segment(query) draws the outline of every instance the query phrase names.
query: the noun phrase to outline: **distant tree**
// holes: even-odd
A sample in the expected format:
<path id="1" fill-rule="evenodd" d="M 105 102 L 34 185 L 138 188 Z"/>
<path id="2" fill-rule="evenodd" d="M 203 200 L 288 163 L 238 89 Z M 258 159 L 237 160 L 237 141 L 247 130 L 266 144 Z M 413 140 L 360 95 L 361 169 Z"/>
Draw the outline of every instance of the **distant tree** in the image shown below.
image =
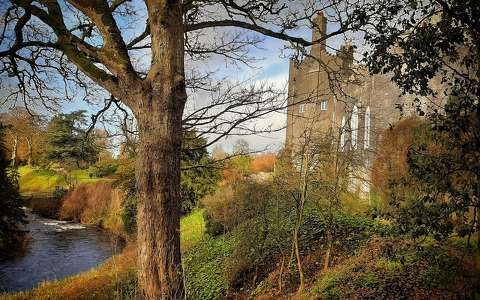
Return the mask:
<path id="1" fill-rule="evenodd" d="M 243 139 L 239 139 L 234 143 L 233 148 L 233 154 L 236 155 L 245 155 L 249 154 L 250 150 L 250 147 L 247 141 Z"/>
<path id="2" fill-rule="evenodd" d="M 67 114 L 61 114 L 53 117 L 47 126 L 46 141 L 47 145 L 45 153 L 46 160 L 57 162 L 62 166 L 68 168 L 83 168 L 97 162 L 98 150 L 95 143 L 95 138 L 94 134 L 88 135 L 86 130 L 83 126 L 85 121 L 85 111 L 77 111 Z"/>
<path id="3" fill-rule="evenodd" d="M 6 139 L 9 145 L 6 145 L 11 155 L 12 164 L 17 165 L 21 161 L 26 162 L 29 166 L 38 161 L 43 150 L 44 144 L 43 137 L 44 139 L 45 124 L 44 119 L 40 116 L 21 107 L 14 107 L 7 112 L 0 115 L 1 120 L 8 126 L 6 133 Z"/>
<path id="4" fill-rule="evenodd" d="M 480 2 L 475 0 L 439 0 L 421 1 L 402 0 L 384 3 L 388 8 L 375 21 L 373 28 L 366 36 L 371 50 L 366 52 L 366 62 L 370 70 L 375 73 L 393 73 L 392 79 L 406 93 L 418 95 L 418 104 L 432 97 L 444 97 L 446 103 L 443 107 L 435 103 L 427 103 L 427 109 L 419 105 L 418 112 L 427 117 L 424 133 L 418 141 L 408 152 L 409 178 L 405 178 L 403 185 L 418 184 L 418 195 L 413 199 L 407 195 L 397 195 L 396 201 L 402 213 L 397 219 L 405 229 L 417 235 L 432 234 L 438 238 L 446 238 L 453 230 L 453 221 L 463 219 L 469 230 L 463 230 L 458 233 L 468 234 L 475 230 L 480 231 L 480 223 L 478 219 L 480 200 L 480 90 Z M 468 211 L 473 211 L 471 217 L 467 218 Z"/>
<path id="5" fill-rule="evenodd" d="M 226 158 L 227 157 L 227 153 L 225 151 L 220 145 L 216 145 L 213 149 L 212 151 L 212 155 L 211 155 L 214 160 L 221 160 Z"/>
<path id="6" fill-rule="evenodd" d="M 220 178 L 220 170 L 209 155 L 205 146 L 207 143 L 206 139 L 198 136 L 194 131 L 184 132 L 184 149 L 197 149 L 195 150 L 185 150 L 181 158 L 181 178 L 182 212 L 185 213 L 189 212 L 198 205 L 200 199 L 215 190 L 216 185 Z"/>
<path id="7" fill-rule="evenodd" d="M 22 223 L 26 223 L 24 211 L 20 208 L 21 202 L 18 187 L 17 174 L 15 169 L 10 167 L 10 161 L 7 157 L 4 143 L 5 135 L 5 129 L 4 125 L 0 123 L 0 208 L 0 256 L 4 255 L 6 251 L 10 251 L 17 245 L 24 233 L 19 227 Z"/>

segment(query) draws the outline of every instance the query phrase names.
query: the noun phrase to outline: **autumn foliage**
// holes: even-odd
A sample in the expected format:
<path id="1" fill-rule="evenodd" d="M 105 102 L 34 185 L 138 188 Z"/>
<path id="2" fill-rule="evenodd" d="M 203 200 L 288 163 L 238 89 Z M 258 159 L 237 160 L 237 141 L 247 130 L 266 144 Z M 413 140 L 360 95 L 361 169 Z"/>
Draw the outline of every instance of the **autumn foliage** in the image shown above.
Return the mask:
<path id="1" fill-rule="evenodd" d="M 249 166 L 249 168 L 252 173 L 265 172 L 273 172 L 274 170 L 275 163 L 277 159 L 276 155 L 274 154 L 269 153 L 260 155 L 254 157 Z"/>
<path id="2" fill-rule="evenodd" d="M 120 191 L 113 188 L 111 183 L 106 181 L 99 181 L 99 182 L 84 184 L 80 185 L 71 191 L 65 196 L 64 201 L 59 213 L 60 219 L 72 220 L 83 223 L 92 224 L 97 224 L 110 229 L 115 232 L 120 233 L 123 231 L 123 225 L 120 218 L 122 195 Z"/>
<path id="3" fill-rule="evenodd" d="M 388 196 L 389 190 L 388 186 L 390 181 L 399 179 L 408 172 L 407 154 L 408 150 L 414 143 L 414 129 L 420 126 L 422 122 L 420 119 L 413 117 L 403 120 L 390 129 L 387 129 L 382 135 L 382 139 L 377 154 L 376 159 L 373 164 L 372 175 L 372 184 L 376 193 L 384 199 Z"/>

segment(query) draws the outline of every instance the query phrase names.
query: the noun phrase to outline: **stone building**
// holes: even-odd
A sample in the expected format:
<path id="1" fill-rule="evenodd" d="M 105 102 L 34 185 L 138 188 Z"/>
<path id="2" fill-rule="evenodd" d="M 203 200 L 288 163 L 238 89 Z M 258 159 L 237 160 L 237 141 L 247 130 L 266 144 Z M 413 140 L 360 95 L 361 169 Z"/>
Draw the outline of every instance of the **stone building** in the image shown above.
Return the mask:
<path id="1" fill-rule="evenodd" d="M 346 43 L 334 54 L 327 51 L 326 42 L 312 46 L 309 54 L 299 63 L 290 60 L 289 72 L 286 146 L 292 149 L 298 148 L 304 142 L 310 132 L 320 136 L 329 133 L 335 135 L 339 151 L 349 151 L 358 157 L 361 162 L 356 171 L 356 176 L 352 176 L 351 189 L 360 191 L 368 197 L 369 188 L 370 168 L 375 155 L 375 150 L 385 129 L 399 121 L 402 114 L 398 107 L 404 107 L 403 114 L 410 114 L 416 105 L 426 106 L 415 101 L 415 97 L 402 95 L 401 91 L 390 79 L 389 75 L 369 75 L 363 66 L 353 64 L 354 47 Z M 312 40 L 316 40 L 327 31 L 327 20 L 321 12 L 314 20 L 316 27 L 312 33 Z"/>

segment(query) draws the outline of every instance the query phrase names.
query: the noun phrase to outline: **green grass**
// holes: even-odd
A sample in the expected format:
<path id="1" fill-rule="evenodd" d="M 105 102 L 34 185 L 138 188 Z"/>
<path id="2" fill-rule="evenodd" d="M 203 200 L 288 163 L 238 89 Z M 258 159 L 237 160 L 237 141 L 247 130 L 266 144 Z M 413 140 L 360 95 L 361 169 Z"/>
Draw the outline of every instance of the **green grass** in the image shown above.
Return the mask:
<path id="1" fill-rule="evenodd" d="M 18 168 L 19 176 L 20 193 L 45 192 L 53 192 L 57 186 L 67 188 L 67 183 L 65 180 L 64 175 L 54 170 L 49 170 L 33 168 L 26 166 L 22 166 Z M 77 184 L 82 183 L 94 182 L 99 180 L 102 178 L 90 178 L 88 170 L 74 170 L 72 173 L 72 177 Z"/>
<path id="2" fill-rule="evenodd" d="M 19 179 L 20 191 L 21 193 L 30 192 L 47 192 L 54 191 L 56 186 L 65 186 L 66 184 L 64 177 L 60 174 L 52 170 L 35 169 L 25 166 L 21 166 L 23 167 L 19 167 Z"/>
<path id="3" fill-rule="evenodd" d="M 190 214 L 186 216 L 181 219 L 180 228 L 180 235 L 182 251 L 183 252 L 187 251 L 200 242 L 205 236 L 205 222 L 203 214 L 203 209 L 197 209 Z"/>
<path id="4" fill-rule="evenodd" d="M 89 172 L 88 170 L 74 170 L 73 172 L 72 170 L 72 175 L 75 180 L 78 184 L 82 183 L 86 183 L 95 182 L 101 179 L 102 178 L 90 177 Z"/>

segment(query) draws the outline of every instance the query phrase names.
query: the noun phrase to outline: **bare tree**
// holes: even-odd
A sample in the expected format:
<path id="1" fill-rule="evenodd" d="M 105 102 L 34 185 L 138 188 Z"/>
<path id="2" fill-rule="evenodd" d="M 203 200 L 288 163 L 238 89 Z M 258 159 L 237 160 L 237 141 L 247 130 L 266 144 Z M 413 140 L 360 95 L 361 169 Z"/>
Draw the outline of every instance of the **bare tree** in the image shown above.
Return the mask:
<path id="1" fill-rule="evenodd" d="M 292 48 L 297 49 L 324 41 L 328 38 L 359 28 L 367 22 L 365 14 L 355 14 L 360 9 L 370 5 L 368 1 L 303 1 L 295 2 L 274 0 L 254 1 L 216 0 L 212 1 L 196 0 L 175 1 L 169 0 L 149 0 L 134 2 L 126 0 L 12 0 L 1 5 L 5 10 L 0 37 L 0 72 L 7 75 L 1 82 L 7 85 L 5 101 L 22 101 L 27 104 L 38 100 L 46 106 L 55 106 L 62 98 L 71 99 L 80 94 L 87 102 L 99 92 L 94 89 L 107 91 L 117 101 L 128 107 L 135 115 L 139 136 L 136 176 L 138 201 L 138 274 L 141 293 L 147 299 L 183 298 L 179 232 L 180 183 L 180 160 L 182 128 L 185 124 L 203 125 L 207 133 L 220 131 L 220 136 L 230 133 L 244 121 L 263 116 L 267 111 L 262 104 L 269 91 L 264 89 L 251 89 L 248 97 L 241 96 L 242 87 L 230 90 L 238 97 L 219 97 L 220 101 L 196 110 L 182 122 L 187 100 L 187 83 L 192 90 L 203 88 L 201 75 L 185 72 L 186 58 L 203 60 L 206 56 L 217 55 L 242 63 L 252 63 L 248 58 L 248 47 L 258 45 L 264 36 L 284 40 Z M 310 19 L 321 10 L 330 10 L 343 18 L 338 29 L 311 41 L 294 34 L 300 26 L 317 27 Z M 137 20 L 144 20 L 144 31 L 135 30 L 142 24 Z M 228 28 L 238 28 L 237 33 L 228 34 Z M 210 36 L 220 36 L 205 40 L 203 36 L 213 32 Z M 65 83 L 62 89 L 58 83 Z"/>

